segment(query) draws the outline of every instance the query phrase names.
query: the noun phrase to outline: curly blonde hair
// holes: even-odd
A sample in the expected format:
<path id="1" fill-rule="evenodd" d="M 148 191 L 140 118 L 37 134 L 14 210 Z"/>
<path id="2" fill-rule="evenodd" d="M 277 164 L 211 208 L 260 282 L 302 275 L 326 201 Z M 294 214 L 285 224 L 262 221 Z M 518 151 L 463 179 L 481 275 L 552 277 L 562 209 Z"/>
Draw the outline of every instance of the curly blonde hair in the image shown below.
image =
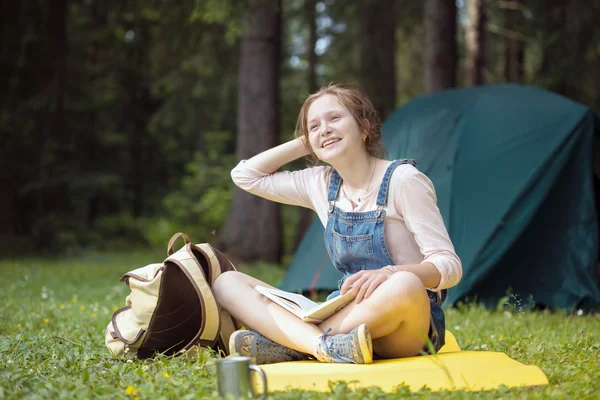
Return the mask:
<path id="1" fill-rule="evenodd" d="M 385 152 L 382 144 L 381 129 L 381 122 L 379 114 L 375 109 L 372 103 L 363 91 L 361 91 L 358 85 L 353 83 L 337 84 L 333 84 L 323 87 L 313 94 L 309 95 L 303 104 L 299 113 L 296 125 L 295 134 L 296 137 L 304 137 L 307 149 L 310 153 L 310 158 L 315 164 L 319 161 L 310 145 L 308 134 L 308 112 L 310 107 L 315 100 L 324 95 L 330 95 L 335 96 L 340 103 L 349 111 L 357 123 L 361 132 L 366 135 L 365 145 L 368 153 L 373 156 L 378 157 L 382 157 Z"/>

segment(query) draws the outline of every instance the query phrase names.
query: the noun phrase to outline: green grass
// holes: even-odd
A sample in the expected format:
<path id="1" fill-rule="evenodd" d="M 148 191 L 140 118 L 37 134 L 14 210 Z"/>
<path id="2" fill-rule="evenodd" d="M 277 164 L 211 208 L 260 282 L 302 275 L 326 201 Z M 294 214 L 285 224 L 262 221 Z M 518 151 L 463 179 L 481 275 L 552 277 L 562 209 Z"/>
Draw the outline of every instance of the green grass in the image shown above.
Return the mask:
<path id="1" fill-rule="evenodd" d="M 204 352 L 196 359 L 158 359 L 154 361 L 113 361 L 104 346 L 104 330 L 115 308 L 123 305 L 128 289 L 119 279 L 122 273 L 161 259 L 161 254 L 140 253 L 136 254 L 89 254 L 68 259 L 43 260 L 33 259 L 0 262 L 0 399 L 33 398 L 81 398 L 132 399 L 217 398 L 213 356 Z M 493 311 L 474 306 L 447 310 L 447 323 L 464 349 L 481 349 L 504 352 L 521 363 L 538 365 L 547 375 L 551 385 L 536 388 L 500 389 L 489 392 L 431 392 L 423 390 L 415 394 L 401 386 L 390 398 L 519 398 L 596 398 L 600 392 L 600 316 L 543 312 Z M 272 394 L 271 398 L 302 398 L 311 399 L 334 398 L 382 398 L 387 396 L 376 388 L 354 391 L 343 383 L 333 383 L 329 393 L 320 393 L 296 391 Z M 285 273 L 276 267 L 263 265 L 253 270 L 252 274 L 271 283 L 279 282 Z"/>

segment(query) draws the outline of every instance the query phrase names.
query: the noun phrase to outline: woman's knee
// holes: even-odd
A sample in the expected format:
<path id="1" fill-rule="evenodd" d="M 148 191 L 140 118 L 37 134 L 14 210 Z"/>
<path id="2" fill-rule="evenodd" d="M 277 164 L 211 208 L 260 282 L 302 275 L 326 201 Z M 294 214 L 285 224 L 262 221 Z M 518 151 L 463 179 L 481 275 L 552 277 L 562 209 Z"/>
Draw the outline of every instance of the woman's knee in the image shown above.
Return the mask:
<path id="1" fill-rule="evenodd" d="M 421 280 L 418 276 L 411 272 L 405 271 L 401 271 L 393 274 L 386 283 L 391 292 L 396 304 L 399 306 L 418 306 L 421 302 L 428 301 L 426 289 Z"/>
<path id="2" fill-rule="evenodd" d="M 235 288 L 239 286 L 240 284 L 244 284 L 245 280 L 245 274 L 237 271 L 228 271 L 219 275 L 215 280 L 212 286 L 213 293 L 218 303 L 222 302 L 226 299 L 228 294 L 231 294 L 235 292 Z"/>

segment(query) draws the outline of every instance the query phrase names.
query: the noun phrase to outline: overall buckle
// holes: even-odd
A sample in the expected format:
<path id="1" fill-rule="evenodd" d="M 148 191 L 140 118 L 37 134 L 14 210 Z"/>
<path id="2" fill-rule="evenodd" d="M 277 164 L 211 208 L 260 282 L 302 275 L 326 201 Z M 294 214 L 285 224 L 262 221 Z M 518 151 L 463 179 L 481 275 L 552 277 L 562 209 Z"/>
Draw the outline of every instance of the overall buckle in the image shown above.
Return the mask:
<path id="1" fill-rule="evenodd" d="M 328 214 L 331 214 L 333 212 L 335 205 L 334 206 L 335 202 L 334 201 L 330 201 L 329 204 Z"/>

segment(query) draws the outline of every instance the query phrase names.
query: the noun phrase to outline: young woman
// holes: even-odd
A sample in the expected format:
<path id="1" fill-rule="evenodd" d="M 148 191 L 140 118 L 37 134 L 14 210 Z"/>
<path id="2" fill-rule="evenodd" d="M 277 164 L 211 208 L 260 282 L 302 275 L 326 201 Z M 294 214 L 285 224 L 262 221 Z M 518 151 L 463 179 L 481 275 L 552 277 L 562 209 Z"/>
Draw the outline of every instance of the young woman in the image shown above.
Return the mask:
<path id="1" fill-rule="evenodd" d="M 244 190 L 270 200 L 314 209 L 325 227 L 325 243 L 333 264 L 343 275 L 338 288 L 329 298 L 352 291 L 357 295 L 353 302 L 319 325 L 305 323 L 255 290 L 256 285 L 268 285 L 240 272 L 226 272 L 215 281 L 214 290 L 218 303 L 251 330 L 239 330 L 230 339 L 230 352 L 256 357 L 258 364 L 315 358 L 324 362 L 371 363 L 374 357 L 391 358 L 414 356 L 433 347 L 437 351 L 444 343 L 445 321 L 441 305 L 445 298 L 446 289 L 457 284 L 462 276 L 461 263 L 450 240 L 438 208 L 433 183 L 409 160 L 387 161 L 381 158 L 381 141 L 380 120 L 369 99 L 356 87 L 349 85 L 329 85 L 307 98 L 299 114 L 296 130 L 297 138 L 242 161 L 232 171 L 233 181 Z M 277 171 L 284 165 L 308 154 L 327 164 L 296 171 Z"/>

